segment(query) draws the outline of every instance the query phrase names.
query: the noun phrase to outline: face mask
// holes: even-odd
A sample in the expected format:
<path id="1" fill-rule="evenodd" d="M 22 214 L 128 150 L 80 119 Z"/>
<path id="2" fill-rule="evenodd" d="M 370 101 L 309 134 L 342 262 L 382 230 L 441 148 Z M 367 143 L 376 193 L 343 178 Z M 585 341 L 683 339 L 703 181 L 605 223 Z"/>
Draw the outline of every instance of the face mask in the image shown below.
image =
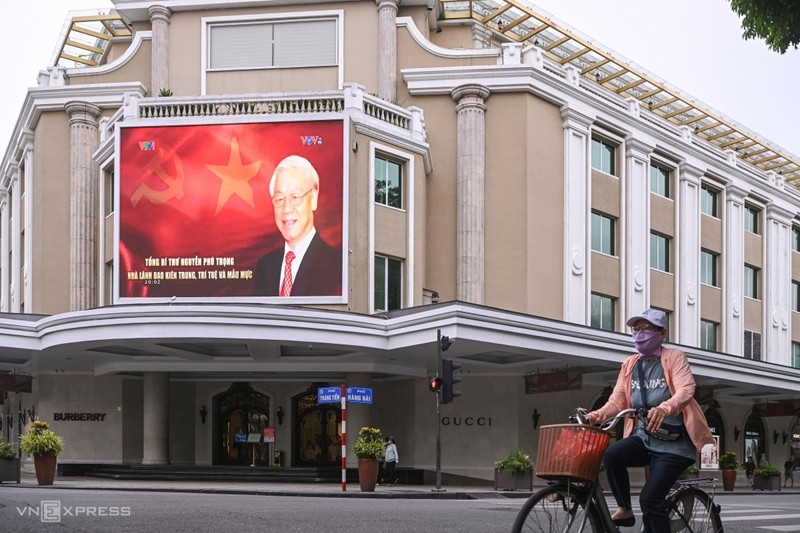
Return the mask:
<path id="1" fill-rule="evenodd" d="M 641 330 L 633 334 L 633 339 L 637 350 L 644 358 L 656 358 L 661 356 L 661 344 L 662 340 L 661 335 L 661 331 L 657 331 Z"/>

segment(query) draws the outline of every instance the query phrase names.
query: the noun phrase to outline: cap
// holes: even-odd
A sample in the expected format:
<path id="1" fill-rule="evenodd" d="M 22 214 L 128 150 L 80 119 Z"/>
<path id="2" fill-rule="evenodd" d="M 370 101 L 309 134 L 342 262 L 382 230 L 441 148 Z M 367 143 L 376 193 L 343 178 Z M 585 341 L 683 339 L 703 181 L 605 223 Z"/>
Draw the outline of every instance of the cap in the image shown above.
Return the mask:
<path id="1" fill-rule="evenodd" d="M 668 329 L 668 319 L 665 312 L 655 309 L 650 308 L 645 310 L 641 313 L 628 319 L 627 324 L 629 327 L 639 320 L 645 320 L 656 326 L 666 330 Z"/>

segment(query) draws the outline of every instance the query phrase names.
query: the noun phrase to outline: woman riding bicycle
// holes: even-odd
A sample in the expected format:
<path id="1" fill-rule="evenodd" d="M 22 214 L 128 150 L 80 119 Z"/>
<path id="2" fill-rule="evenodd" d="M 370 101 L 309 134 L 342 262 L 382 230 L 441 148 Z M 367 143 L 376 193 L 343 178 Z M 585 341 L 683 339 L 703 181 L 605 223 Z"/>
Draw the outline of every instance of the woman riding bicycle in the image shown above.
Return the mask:
<path id="1" fill-rule="evenodd" d="M 641 491 L 639 500 L 647 533 L 670 533 L 670 526 L 665 505 L 665 497 L 684 469 L 695 462 L 697 451 L 714 441 L 702 410 L 694 399 L 695 381 L 684 352 L 662 347 L 668 325 L 666 314 L 660 310 L 648 309 L 626 321 L 633 333 L 633 339 L 638 352 L 624 360 L 613 391 L 606 404 L 597 410 L 587 414 L 593 424 L 598 424 L 627 408 L 643 408 L 647 410 L 646 420 L 626 419 L 623 439 L 611 445 L 605 453 L 604 467 L 611 491 L 619 507 L 612 515 L 615 525 L 631 527 L 636 523 L 632 509 L 628 467 L 649 466 L 649 475 Z"/>

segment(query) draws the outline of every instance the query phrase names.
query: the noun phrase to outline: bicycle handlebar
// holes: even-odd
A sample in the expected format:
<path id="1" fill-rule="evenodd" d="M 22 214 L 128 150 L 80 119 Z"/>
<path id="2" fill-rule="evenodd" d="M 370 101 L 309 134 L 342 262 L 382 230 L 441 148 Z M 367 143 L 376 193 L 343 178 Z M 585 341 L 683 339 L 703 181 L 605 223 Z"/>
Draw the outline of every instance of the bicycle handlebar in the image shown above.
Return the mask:
<path id="1" fill-rule="evenodd" d="M 645 409 L 641 408 L 629 408 L 621 411 L 616 416 L 603 422 L 598 425 L 599 428 L 605 431 L 609 431 L 618 424 L 620 420 L 630 417 L 645 418 L 647 413 Z M 570 418 L 570 422 L 586 425 L 592 425 L 588 417 L 588 411 L 584 408 L 576 408 L 573 414 Z"/>

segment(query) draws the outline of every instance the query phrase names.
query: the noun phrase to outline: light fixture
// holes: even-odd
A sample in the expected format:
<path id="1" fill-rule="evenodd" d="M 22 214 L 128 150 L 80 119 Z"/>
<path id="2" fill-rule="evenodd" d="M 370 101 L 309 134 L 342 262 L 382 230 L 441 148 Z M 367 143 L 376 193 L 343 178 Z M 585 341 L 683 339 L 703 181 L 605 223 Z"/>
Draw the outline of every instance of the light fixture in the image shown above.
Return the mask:
<path id="1" fill-rule="evenodd" d="M 741 432 L 739 428 L 735 426 L 734 429 L 734 438 L 737 442 L 740 435 L 740 431 Z"/>
<path id="2" fill-rule="evenodd" d="M 279 425 L 282 425 L 284 414 L 284 412 L 281 406 L 279 406 L 276 412 L 276 415 L 278 422 Z"/>
<path id="3" fill-rule="evenodd" d="M 773 433 L 773 443 L 776 444 L 779 437 L 779 434 L 777 430 L 774 430 Z"/>
<path id="4" fill-rule="evenodd" d="M 788 438 L 788 433 L 784 430 L 782 434 L 782 444 L 784 444 L 785 445 Z"/>
<path id="5" fill-rule="evenodd" d="M 596 81 L 599 82 L 601 78 L 601 74 L 598 70 L 595 74 Z"/>
<path id="6" fill-rule="evenodd" d="M 535 408 L 533 412 L 532 417 L 533 429 L 537 429 L 538 427 L 539 422 L 541 414 L 537 411 L 539 410 Z"/>
<path id="7" fill-rule="evenodd" d="M 199 414 L 201 419 L 201 423 L 205 425 L 207 415 L 208 413 L 207 409 L 205 405 L 201 405 L 201 407 L 199 411 Z"/>

